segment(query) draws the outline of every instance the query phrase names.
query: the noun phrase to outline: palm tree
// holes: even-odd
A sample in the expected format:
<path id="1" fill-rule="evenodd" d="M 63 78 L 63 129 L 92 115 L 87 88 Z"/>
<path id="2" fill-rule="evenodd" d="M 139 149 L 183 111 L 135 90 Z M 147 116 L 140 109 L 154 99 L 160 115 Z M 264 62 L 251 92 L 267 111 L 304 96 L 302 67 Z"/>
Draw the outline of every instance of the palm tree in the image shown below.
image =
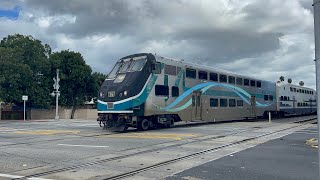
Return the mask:
<path id="1" fill-rule="evenodd" d="M 282 83 L 285 79 L 284 76 L 280 76 L 279 79 Z"/>
<path id="2" fill-rule="evenodd" d="M 300 81 L 299 84 L 300 86 L 304 86 L 304 82 L 302 81 Z"/>
<path id="3" fill-rule="evenodd" d="M 287 80 L 290 85 L 292 83 L 292 79 L 291 78 L 287 78 L 289 79 Z"/>

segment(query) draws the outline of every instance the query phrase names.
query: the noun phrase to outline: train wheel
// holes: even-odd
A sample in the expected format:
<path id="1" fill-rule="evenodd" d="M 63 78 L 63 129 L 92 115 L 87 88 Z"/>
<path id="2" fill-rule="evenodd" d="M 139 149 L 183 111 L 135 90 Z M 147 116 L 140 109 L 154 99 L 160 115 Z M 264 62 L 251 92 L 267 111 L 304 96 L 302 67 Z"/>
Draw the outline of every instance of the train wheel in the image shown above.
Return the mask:
<path id="1" fill-rule="evenodd" d="M 146 119 L 144 119 L 139 122 L 138 123 L 137 129 L 140 130 L 144 131 L 149 129 L 150 125 L 149 127 L 150 124 L 148 120 Z"/>
<path id="2" fill-rule="evenodd" d="M 174 125 L 174 119 L 173 118 L 169 118 L 168 121 L 167 126 L 168 128 L 172 128 Z"/>

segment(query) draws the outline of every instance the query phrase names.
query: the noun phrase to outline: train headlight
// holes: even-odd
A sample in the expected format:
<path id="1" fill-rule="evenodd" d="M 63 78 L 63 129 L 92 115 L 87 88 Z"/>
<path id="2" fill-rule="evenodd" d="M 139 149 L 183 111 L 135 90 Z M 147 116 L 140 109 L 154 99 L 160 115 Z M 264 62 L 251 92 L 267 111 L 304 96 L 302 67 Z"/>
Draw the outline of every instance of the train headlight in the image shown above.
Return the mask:
<path id="1" fill-rule="evenodd" d="M 123 96 L 127 96 L 128 94 L 127 90 L 125 90 L 123 94 L 125 95 Z"/>
<path id="2" fill-rule="evenodd" d="M 99 94 L 101 98 L 104 98 L 105 96 L 106 95 L 102 92 L 99 93 L 101 94 Z"/>

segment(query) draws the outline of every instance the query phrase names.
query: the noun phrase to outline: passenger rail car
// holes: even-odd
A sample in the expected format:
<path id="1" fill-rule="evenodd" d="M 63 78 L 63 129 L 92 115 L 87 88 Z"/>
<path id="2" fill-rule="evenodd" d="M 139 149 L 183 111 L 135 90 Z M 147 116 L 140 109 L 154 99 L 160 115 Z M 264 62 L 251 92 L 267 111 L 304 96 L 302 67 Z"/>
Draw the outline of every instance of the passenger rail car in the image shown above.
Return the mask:
<path id="1" fill-rule="evenodd" d="M 316 98 L 316 91 L 310 88 L 304 87 L 299 86 L 291 84 L 278 84 L 277 87 L 278 100 L 277 109 L 281 116 L 291 115 L 295 115 L 310 114 L 316 113 L 317 109 Z"/>
<path id="2" fill-rule="evenodd" d="M 173 126 L 175 121 L 188 121 L 192 120 L 209 121 L 218 121 L 232 119 L 232 120 L 248 118 L 254 118 L 266 116 L 267 112 L 271 112 L 276 115 L 282 110 L 284 115 L 293 112 L 297 113 L 302 112 L 310 112 L 301 107 L 307 107 L 304 101 L 308 100 L 307 96 L 301 100 L 298 93 L 290 95 L 290 100 L 277 101 L 278 99 L 277 90 L 284 97 L 287 91 L 282 91 L 281 88 L 291 88 L 288 86 L 278 86 L 273 82 L 267 81 L 252 77 L 245 76 L 226 71 L 185 62 L 182 60 L 176 60 L 148 53 L 141 53 L 128 56 L 120 59 L 116 64 L 99 90 L 97 109 L 98 107 L 98 123 L 106 128 L 111 128 L 116 127 L 121 130 L 126 130 L 127 127 L 133 127 L 143 130 L 153 127 L 165 126 L 169 127 Z M 286 105 L 292 102 L 297 102 L 293 111 Z M 299 89 L 311 91 L 315 94 L 313 90 L 301 87 Z M 292 101 L 291 101 L 295 95 L 296 101 Z"/>

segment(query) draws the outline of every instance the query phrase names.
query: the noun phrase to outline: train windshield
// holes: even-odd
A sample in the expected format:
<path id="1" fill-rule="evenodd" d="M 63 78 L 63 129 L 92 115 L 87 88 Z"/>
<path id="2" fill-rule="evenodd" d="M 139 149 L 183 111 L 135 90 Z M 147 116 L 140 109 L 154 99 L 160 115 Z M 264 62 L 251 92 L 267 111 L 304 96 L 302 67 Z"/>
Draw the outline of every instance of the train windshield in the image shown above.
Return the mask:
<path id="1" fill-rule="evenodd" d="M 116 64 L 110 73 L 109 72 L 108 79 L 112 79 L 116 77 L 118 73 L 125 73 L 129 71 L 131 72 L 135 71 L 139 71 L 143 68 L 146 61 L 146 56 L 139 56 L 141 57 L 136 57 L 129 59 L 125 59 L 117 63 Z"/>
<path id="2" fill-rule="evenodd" d="M 130 69 L 130 71 L 140 71 L 144 65 L 146 61 L 146 59 L 144 58 L 140 58 L 142 59 L 138 59 L 134 60 L 134 61 L 131 66 Z"/>
<path id="3" fill-rule="evenodd" d="M 120 71 L 118 72 L 123 73 L 124 73 L 128 71 L 129 68 L 132 63 L 132 60 L 125 62 L 122 64 L 122 67 Z"/>
<path id="4" fill-rule="evenodd" d="M 116 64 L 110 73 L 109 72 L 108 78 L 111 79 L 115 78 L 115 77 L 117 74 L 120 68 L 122 63 L 119 62 L 117 63 Z"/>

